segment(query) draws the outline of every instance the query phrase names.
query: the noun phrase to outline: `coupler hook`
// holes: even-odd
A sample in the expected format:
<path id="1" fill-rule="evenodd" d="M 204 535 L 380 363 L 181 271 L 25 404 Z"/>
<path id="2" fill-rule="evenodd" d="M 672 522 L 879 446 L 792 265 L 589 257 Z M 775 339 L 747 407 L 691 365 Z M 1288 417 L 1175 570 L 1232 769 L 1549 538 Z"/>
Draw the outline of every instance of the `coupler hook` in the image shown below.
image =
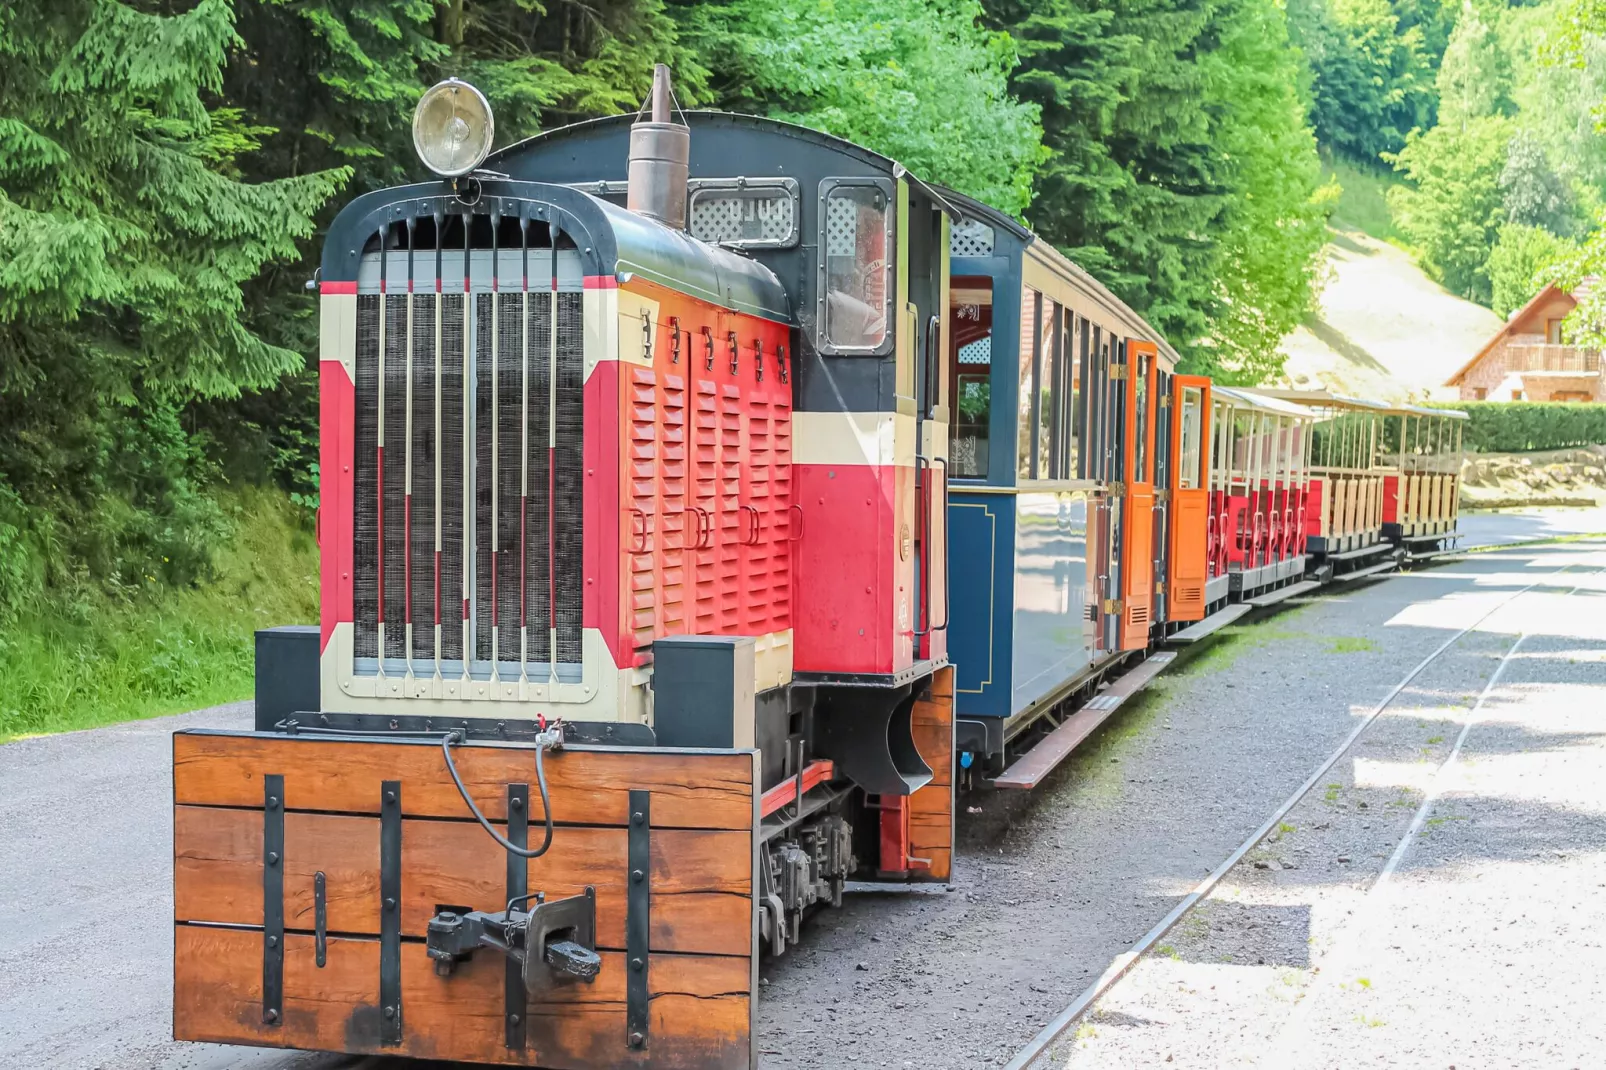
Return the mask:
<path id="1" fill-rule="evenodd" d="M 542 892 L 527 898 L 534 901 L 530 911 L 517 910 L 511 902 L 506 910 L 498 912 L 473 911 L 462 913 L 441 910 L 427 925 L 427 952 L 440 976 L 450 976 L 457 964 L 486 947 L 519 962 L 525 986 L 529 992 L 576 980 L 591 983 L 600 972 L 601 960 L 595 949 L 595 889 L 588 885 L 584 894 L 548 901 Z"/>

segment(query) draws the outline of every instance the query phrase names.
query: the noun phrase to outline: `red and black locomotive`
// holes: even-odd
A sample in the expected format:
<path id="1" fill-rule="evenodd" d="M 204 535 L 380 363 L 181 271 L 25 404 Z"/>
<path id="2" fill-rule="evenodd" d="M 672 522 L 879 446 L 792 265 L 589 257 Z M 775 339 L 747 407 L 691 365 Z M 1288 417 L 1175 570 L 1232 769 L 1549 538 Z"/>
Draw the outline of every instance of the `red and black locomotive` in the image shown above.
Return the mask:
<path id="1" fill-rule="evenodd" d="M 1015 222 L 856 145 L 784 123 L 717 112 L 675 116 L 661 67 L 647 113 L 577 124 L 492 153 L 490 108 L 471 86 L 447 81 L 424 95 L 414 130 L 420 154 L 440 179 L 360 196 L 331 225 L 321 266 L 321 625 L 260 633 L 255 730 L 175 734 L 175 1035 L 182 1039 L 548 1067 L 749 1067 L 760 954 L 785 951 L 811 908 L 839 901 L 848 880 L 945 881 L 951 870 L 956 785 L 980 773 L 1001 786 L 1028 786 L 1120 703 L 1118 678 L 1153 646 L 1227 604 L 1304 581 L 1303 513 L 1315 410 L 1175 375 L 1175 354 L 1133 311 Z"/>

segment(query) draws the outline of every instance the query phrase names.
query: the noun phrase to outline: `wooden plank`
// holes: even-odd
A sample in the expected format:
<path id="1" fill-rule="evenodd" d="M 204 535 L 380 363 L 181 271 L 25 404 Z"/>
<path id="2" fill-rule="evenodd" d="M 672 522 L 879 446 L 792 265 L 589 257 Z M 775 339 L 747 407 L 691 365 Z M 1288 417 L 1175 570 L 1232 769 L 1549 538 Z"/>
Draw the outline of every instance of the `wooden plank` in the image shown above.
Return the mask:
<path id="1" fill-rule="evenodd" d="M 262 807 L 262 775 L 285 774 L 285 808 L 377 815 L 383 780 L 402 780 L 404 817 L 468 818 L 470 814 L 447 772 L 439 744 L 393 740 L 369 742 L 312 737 L 268 737 L 180 731 L 174 735 L 174 800 L 183 805 Z M 755 752 L 638 751 L 619 748 L 570 748 L 548 755 L 545 762 L 555 821 L 574 823 L 623 825 L 628 817 L 628 791 L 639 789 L 653 792 L 652 823 L 655 828 L 752 829 L 756 763 Z M 457 770 L 478 807 L 492 820 L 506 819 L 506 785 L 511 782 L 530 783 L 531 825 L 544 819 L 536 784 L 533 747 L 510 744 L 470 744 L 452 751 Z"/>
<path id="2" fill-rule="evenodd" d="M 919 752 L 933 771 L 933 779 L 911 795 L 909 803 L 910 852 L 912 856 L 931 860 L 929 868 L 910 874 L 916 880 L 946 881 L 951 878 L 954 835 L 954 668 L 948 665 L 933 674 L 928 693 L 917 700 L 911 714 L 913 739 Z"/>
<path id="3" fill-rule="evenodd" d="M 743 955 L 751 950 L 752 837 L 748 831 L 655 829 L 652 833 L 652 895 L 650 945 L 654 950 Z M 286 927 L 306 931 L 313 929 L 313 874 L 325 872 L 328 930 L 354 934 L 379 933 L 379 819 L 361 816 L 292 812 L 285 815 L 284 886 Z M 174 815 L 174 904 L 176 920 L 258 926 L 262 924 L 262 811 L 178 806 Z M 438 907 L 450 905 L 495 911 L 506 903 L 505 853 L 473 822 L 411 819 L 403 822 L 401 923 L 403 935 L 421 938 Z M 528 863 L 529 887 L 555 898 L 582 893 L 587 885 L 596 887 L 598 945 L 623 949 L 628 874 L 626 829 L 559 827 L 547 854 Z M 540 826 L 531 826 L 531 843 L 540 842 Z"/>
<path id="4" fill-rule="evenodd" d="M 285 997 L 281 1025 L 261 1023 L 261 934 L 249 931 L 178 925 L 175 929 L 174 1037 L 187 1040 L 580 1070 L 640 1067 L 656 1070 L 747 1070 L 750 1064 L 750 958 L 653 954 L 648 965 L 649 1039 L 645 1050 L 633 1050 L 626 1044 L 624 955 L 605 951 L 601 972 L 593 984 L 575 984 L 534 996 L 529 1007 L 527 1048 L 515 1052 L 505 1048 L 503 1012 L 504 960 L 493 952 L 480 952 L 448 977 L 437 976 L 422 943 L 406 942 L 402 949 L 402 1045 L 380 1048 L 379 953 L 377 940 L 330 937 L 325 968 L 315 966 L 313 937 L 296 933 L 285 938 Z"/>
<path id="5" fill-rule="evenodd" d="M 1264 608 L 1281 602 L 1287 599 L 1319 589 L 1323 585 L 1315 580 L 1305 580 L 1247 600 L 1245 604 L 1258 608 Z"/>
<path id="6" fill-rule="evenodd" d="M 1067 718 L 991 783 L 996 788 L 1022 790 L 1033 788 L 1127 700 L 1145 686 L 1175 659 L 1175 653 L 1157 653 L 1115 681 L 1110 687 Z"/>
<path id="7" fill-rule="evenodd" d="M 1171 635 L 1164 640 L 1168 644 L 1184 645 L 1199 641 L 1232 623 L 1251 611 L 1252 607 L 1246 603 L 1236 603 L 1227 606 L 1185 629 Z"/>

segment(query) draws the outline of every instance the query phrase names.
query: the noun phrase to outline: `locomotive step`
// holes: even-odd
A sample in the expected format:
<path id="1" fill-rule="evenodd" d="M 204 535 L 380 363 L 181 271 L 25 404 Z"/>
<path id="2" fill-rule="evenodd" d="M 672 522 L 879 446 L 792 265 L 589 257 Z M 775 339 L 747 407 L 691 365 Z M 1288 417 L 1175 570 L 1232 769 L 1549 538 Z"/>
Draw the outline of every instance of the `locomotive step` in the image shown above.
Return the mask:
<path id="1" fill-rule="evenodd" d="M 1387 542 L 1379 542 L 1369 545 L 1337 553 L 1327 554 L 1328 559 L 1333 561 L 1346 560 L 1383 553 L 1392 550 L 1392 545 Z"/>
<path id="2" fill-rule="evenodd" d="M 1366 568 L 1340 574 L 1334 577 L 1335 582 L 1350 582 L 1380 573 L 1393 570 L 1398 567 L 1398 563 L 1393 557 L 1380 564 L 1373 565 Z"/>
<path id="3" fill-rule="evenodd" d="M 1197 642 L 1239 619 L 1250 611 L 1252 607 L 1249 603 L 1234 603 L 1190 626 L 1170 636 L 1165 640 L 1167 644 L 1184 645 Z"/>
<path id="4" fill-rule="evenodd" d="M 1129 698 L 1143 688 L 1175 659 L 1175 653 L 1163 652 L 1153 655 L 1114 682 L 1108 689 L 1093 698 L 1047 735 L 991 783 L 994 788 L 1028 790 L 1034 787 Z"/>
<path id="5" fill-rule="evenodd" d="M 1281 602 L 1287 599 L 1319 589 L 1322 585 L 1318 580 L 1305 580 L 1256 597 L 1246 600 L 1246 605 L 1258 608 L 1264 608 Z"/>

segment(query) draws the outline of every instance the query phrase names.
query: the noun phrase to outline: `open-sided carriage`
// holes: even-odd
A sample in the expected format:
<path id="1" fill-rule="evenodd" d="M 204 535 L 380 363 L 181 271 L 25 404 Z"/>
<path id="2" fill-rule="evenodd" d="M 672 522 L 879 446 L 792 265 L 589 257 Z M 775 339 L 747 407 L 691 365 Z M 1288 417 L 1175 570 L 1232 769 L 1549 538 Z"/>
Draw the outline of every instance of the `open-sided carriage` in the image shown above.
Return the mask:
<path id="1" fill-rule="evenodd" d="M 1318 414 L 1309 445 L 1311 478 L 1306 511 L 1306 530 L 1312 570 L 1339 578 L 1357 578 L 1393 568 L 1399 561 L 1434 556 L 1452 549 L 1456 540 L 1462 453 L 1461 429 L 1468 415 L 1461 411 L 1384 403 L 1340 395 L 1326 390 L 1256 390 L 1256 394 L 1297 402 Z"/>

